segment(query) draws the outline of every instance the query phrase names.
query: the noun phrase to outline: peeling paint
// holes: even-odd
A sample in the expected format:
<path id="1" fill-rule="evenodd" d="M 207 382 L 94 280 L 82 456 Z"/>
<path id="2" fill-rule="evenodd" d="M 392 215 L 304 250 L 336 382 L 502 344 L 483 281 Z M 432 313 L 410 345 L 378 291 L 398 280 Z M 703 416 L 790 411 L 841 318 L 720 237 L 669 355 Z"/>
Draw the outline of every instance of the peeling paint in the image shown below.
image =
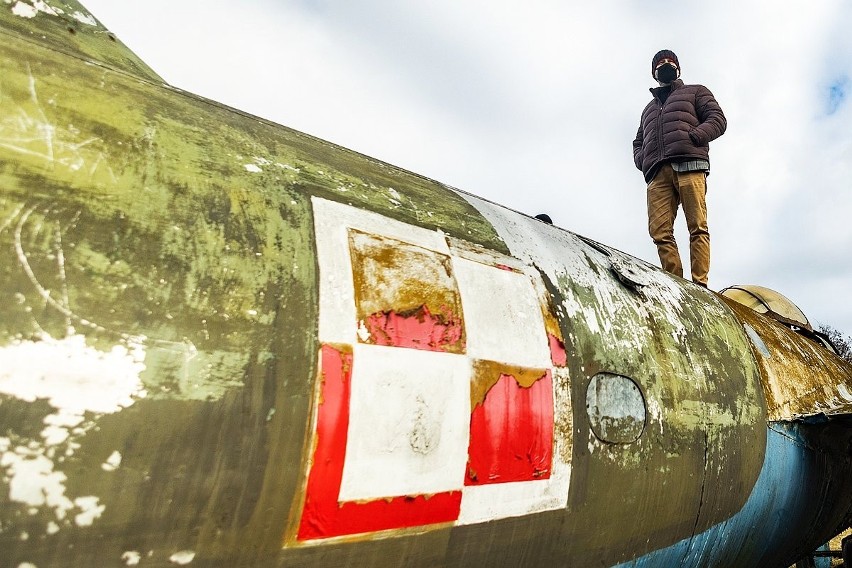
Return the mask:
<path id="1" fill-rule="evenodd" d="M 19 340 L 0 349 L 0 392 L 28 402 L 43 398 L 66 417 L 71 417 L 69 422 L 60 419 L 55 425 L 75 426 L 84 412 L 112 413 L 132 405 L 135 399 L 146 394 L 139 377 L 144 370 L 145 351 L 143 346 L 138 344 L 116 345 L 107 353 L 88 346 L 83 335 L 76 334 L 59 340 L 47 336 L 37 340 Z"/>
<path id="2" fill-rule="evenodd" d="M 554 335 L 552 334 L 548 334 L 548 339 L 551 355 L 551 360 L 555 366 L 562 367 L 567 366 L 567 355 L 563 341 Z"/>
<path id="3" fill-rule="evenodd" d="M 74 19 L 84 24 L 91 26 L 96 26 L 99 24 L 91 14 L 85 13 L 78 11 L 74 11 L 71 15 Z"/>
<path id="4" fill-rule="evenodd" d="M 484 403 L 490 390 L 505 376 L 511 377 L 521 388 L 530 388 L 547 374 L 548 370 L 515 366 L 488 360 L 473 360 L 473 377 L 471 381 L 471 409 Z"/>
<path id="5" fill-rule="evenodd" d="M 792 332 L 780 323 L 732 300 L 725 298 L 726 302 L 743 322 L 756 349 L 755 358 L 760 368 L 763 387 L 767 402 L 769 420 L 789 420 L 821 414 L 829 415 L 852 414 L 852 399 L 848 396 L 852 387 L 852 367 L 820 345 L 798 334 Z"/>
<path id="6" fill-rule="evenodd" d="M 131 551 L 126 551 L 122 553 L 121 558 L 124 562 L 126 566 L 134 566 L 138 565 L 141 559 L 141 554 L 137 551 L 133 550 Z"/>
<path id="7" fill-rule="evenodd" d="M 18 1 L 12 8 L 12 13 L 17 16 L 27 18 L 33 18 L 37 15 L 38 11 L 35 7 L 22 1 Z"/>
<path id="8" fill-rule="evenodd" d="M 567 368 L 573 373 L 571 383 L 575 396 L 586 396 L 585 386 L 594 374 L 605 371 L 635 378 L 645 395 L 648 408 L 645 435 L 631 445 L 602 444 L 592 432 L 586 418 L 574 421 L 583 445 L 575 451 L 584 458 L 572 464 L 571 477 L 580 476 L 579 488 L 569 498 L 569 508 L 595 523 L 604 522 L 605 511 L 615 506 L 624 511 L 623 496 L 635 494 L 634 486 L 649 462 L 663 465 L 664 474 L 654 483 L 678 487 L 683 502 L 654 494 L 639 498 L 627 497 L 627 502 L 649 500 L 632 509 L 634 517 L 643 517 L 643 534 L 665 532 L 661 525 L 680 519 L 691 527 L 701 527 L 740 508 L 759 472 L 761 455 L 742 443 L 743 437 L 761 442 L 764 408 L 758 373 L 745 332 L 726 306 L 714 294 L 687 284 L 649 265 L 616 250 L 503 209 L 467 194 L 461 194 L 491 222 L 515 258 L 535 268 L 549 287 L 540 301 L 545 322 L 549 311 L 558 317 L 556 326 L 565 342 Z M 721 474 L 739 479 L 736 492 L 704 504 L 690 495 L 701 495 L 706 485 Z M 605 475 L 613 489 L 606 494 L 596 491 L 594 480 Z M 602 547 L 607 545 L 595 533 L 583 532 L 583 538 Z M 713 427 L 713 438 L 703 432 Z"/>
<path id="9" fill-rule="evenodd" d="M 57 16 L 65 12 L 60 8 L 51 6 L 46 2 L 42 0 L 34 0 L 30 2 L 26 2 L 18 0 L 12 8 L 12 13 L 17 16 L 25 18 L 34 18 L 38 13 L 42 13 L 53 16 Z M 10 4 L 15 0 L 5 0 L 6 4 Z"/>
<path id="10" fill-rule="evenodd" d="M 88 10 L 75 0 L 3 0 L 11 8 L 0 13 L 0 20 L 8 31 L 16 32 L 26 36 L 31 30 L 35 32 L 30 37 L 36 37 L 44 45 L 48 45 L 83 58 L 87 62 L 92 60 L 105 63 L 141 77 L 155 81 L 158 86 L 163 84 L 162 79 L 102 26 Z M 69 28 L 74 29 L 73 33 L 69 33 Z"/>
<path id="11" fill-rule="evenodd" d="M 799 417 L 805 412 L 848 413 L 852 404 L 852 383 L 820 355 L 781 332 L 747 320 L 771 352 L 769 364 L 729 308 L 714 295 L 612 249 L 330 144 L 159 85 L 85 10 L 70 2 L 63 18 L 17 16 L 8 0 L 1 12 L 3 96 L 0 100 L 0 161 L 12 166 L 0 169 L 0 274 L 11 300 L 1 307 L 0 362 L 25 344 L 68 345 L 74 358 L 121 356 L 134 366 L 126 399 L 93 408 L 41 389 L 33 395 L 1 373 L 0 473 L 12 496 L 0 513 L 0 532 L 15 562 L 56 563 L 59 539 L 76 544 L 77 563 L 140 563 L 146 550 L 146 560 L 244 565 L 369 562 L 393 559 L 426 565 L 558 564 L 579 550 L 592 563 L 609 566 L 687 537 L 677 562 L 730 546 L 712 530 L 742 509 L 762 464 L 766 398 L 772 415 Z M 647 398 L 647 428 L 633 444 L 600 443 L 582 410 L 588 381 L 602 371 L 632 377 Z M 509 440 L 526 430 L 535 441 L 518 478 L 487 443 Z M 495 483 L 464 484 L 471 456 L 478 476 L 499 461 Z M 611 539 L 612 510 L 633 522 L 619 525 L 617 543 Z M 769 544 L 785 523 L 762 522 Z M 124 527 L 135 529 L 133 542 L 108 539 Z M 478 412 L 506 419 L 480 428 Z M 283 551 L 274 527 L 288 524 Z M 778 474 L 766 491 L 786 487 Z M 35 364 L 46 383 L 56 374 Z M 805 371 L 789 362 L 802 356 Z M 133 505 L 137 494 L 149 507 Z"/>
<path id="12" fill-rule="evenodd" d="M 173 554 L 169 557 L 169 561 L 175 564 L 181 565 L 185 565 L 190 563 L 194 560 L 196 553 L 191 550 L 183 550 Z"/>
<path id="13" fill-rule="evenodd" d="M 428 306 L 419 307 L 412 312 L 401 314 L 394 311 L 371 314 L 364 323 L 365 335 L 362 340 L 378 345 L 413 348 L 436 351 L 459 352 L 463 350 L 463 327 L 460 320 L 451 313 L 434 315 L 430 312 Z"/>
<path id="14" fill-rule="evenodd" d="M 468 241 L 448 236 L 446 240 L 450 252 L 454 257 L 463 258 L 477 263 L 520 274 L 524 274 L 529 267 L 517 259 L 502 253 L 484 247 Z"/>
<path id="15" fill-rule="evenodd" d="M 552 379 L 550 372 L 546 372 L 526 385 L 514 375 L 503 373 L 492 373 L 498 375 L 481 403 L 475 405 L 471 417 L 469 457 L 465 485 L 473 485 L 549 479 L 552 465 L 554 408 Z M 478 371 L 473 380 L 477 381 L 481 375 Z M 490 382 L 493 378 L 483 377 Z"/>
<path id="16" fill-rule="evenodd" d="M 57 520 L 65 520 L 69 511 L 79 510 L 74 519 L 78 526 L 89 526 L 105 509 L 96 496 L 66 497 L 66 474 L 57 468 L 57 463 L 74 452 L 79 438 L 96 426 L 97 416 L 118 412 L 146 394 L 139 377 L 144 368 L 145 350 L 139 345 L 117 345 L 109 352 L 103 352 L 88 346 L 83 335 L 73 335 L 60 340 L 47 336 L 35 341 L 17 341 L 0 349 L 0 393 L 25 401 L 46 400 L 56 411 L 43 419 L 48 426 L 41 431 L 41 441 L 19 439 L 15 448 L 9 438 L 4 438 L 0 448 L 0 464 L 9 483 L 9 499 L 37 509 L 44 507 L 52 510 Z M 66 447 L 64 454 L 56 454 L 61 445 Z"/>
<path id="17" fill-rule="evenodd" d="M 9 500 L 28 505 L 36 509 L 45 506 L 53 510 L 57 519 L 61 520 L 65 519 L 67 512 L 74 508 L 74 504 L 65 494 L 64 484 L 68 477 L 64 473 L 55 471 L 53 461 L 24 446 L 18 446 L 12 451 L 5 451 L 0 458 L 0 467 L 5 468 L 5 475 L 9 481 Z"/>
<path id="18" fill-rule="evenodd" d="M 121 453 L 117 451 L 113 451 L 107 459 L 100 467 L 105 471 L 114 471 L 118 468 L 121 463 L 122 458 Z"/>
<path id="19" fill-rule="evenodd" d="M 99 504 L 99 498 L 94 496 L 87 496 L 74 499 L 74 503 L 82 512 L 74 516 L 77 525 L 83 527 L 92 525 L 95 519 L 99 518 L 105 509 L 105 505 Z"/>
<path id="20" fill-rule="evenodd" d="M 458 290 L 448 256 L 409 243 L 367 234 L 360 231 L 349 231 L 357 316 L 370 336 L 366 341 L 380 345 L 392 345 L 460 353 L 464 351 L 464 327 Z"/>
<path id="21" fill-rule="evenodd" d="M 308 474 L 308 491 L 296 540 L 305 542 L 305 534 L 321 535 L 308 540 L 413 526 L 394 513 L 401 498 L 418 505 L 421 495 L 433 507 L 453 505 L 431 524 L 454 522 L 467 524 L 564 507 L 570 480 L 572 425 L 568 371 L 552 364 L 564 347 L 549 337 L 562 337 L 537 271 L 515 259 L 412 226 L 373 218 L 369 213 L 314 199 L 320 271 L 320 340 L 352 353 L 349 409 L 334 416 L 349 415 L 341 481 L 326 480 L 321 483 L 330 494 L 321 501 L 337 504 L 343 516 L 356 514 L 357 507 L 391 507 L 385 512 L 378 508 L 371 516 L 387 517 L 387 525 L 376 521 L 340 529 L 340 534 L 306 526 L 318 519 L 311 506 L 319 463 L 329 462 L 318 453 L 331 439 L 319 426 L 331 396 L 327 374 L 320 385 L 314 456 Z M 422 340 L 425 331 L 443 330 L 448 319 L 464 326 L 465 341 L 447 352 L 438 340 Z M 415 320 L 412 328 L 382 336 L 395 314 Z M 470 483 L 466 476 L 469 461 L 492 470 L 481 483 Z M 489 424 L 514 424 L 492 438 Z M 441 306 L 442 320 L 433 319 L 435 305 Z M 492 442 L 502 439 L 499 450 L 489 449 Z M 407 313 L 397 314 L 404 306 L 412 306 Z M 527 459 L 513 456 L 533 452 Z"/>

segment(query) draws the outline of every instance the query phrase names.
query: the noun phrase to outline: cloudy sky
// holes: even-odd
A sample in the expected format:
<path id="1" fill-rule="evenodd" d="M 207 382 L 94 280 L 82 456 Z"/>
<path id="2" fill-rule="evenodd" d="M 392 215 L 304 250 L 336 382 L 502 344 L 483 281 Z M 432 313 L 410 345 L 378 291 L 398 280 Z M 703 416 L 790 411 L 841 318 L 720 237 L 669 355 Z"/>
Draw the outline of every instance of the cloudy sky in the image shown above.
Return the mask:
<path id="1" fill-rule="evenodd" d="M 815 324 L 826 324 L 852 335 L 852 10 L 849 0 L 670 2 L 510 0 L 359 0 L 149 0 L 142 2 L 83 0 L 85 6 L 168 82 L 176 86 L 391 163 L 528 214 L 548 212 L 556 224 L 658 265 L 656 250 L 646 232 L 645 183 L 632 161 L 632 145 L 642 108 L 650 99 L 650 57 L 666 47 L 678 53 L 685 82 L 704 84 L 711 89 L 728 117 L 728 133 L 711 144 L 712 173 L 708 181 L 708 205 L 712 250 L 710 287 L 717 290 L 733 284 L 760 284 L 777 290 L 797 303 Z M 676 232 L 687 267 L 688 237 L 681 214 Z"/>

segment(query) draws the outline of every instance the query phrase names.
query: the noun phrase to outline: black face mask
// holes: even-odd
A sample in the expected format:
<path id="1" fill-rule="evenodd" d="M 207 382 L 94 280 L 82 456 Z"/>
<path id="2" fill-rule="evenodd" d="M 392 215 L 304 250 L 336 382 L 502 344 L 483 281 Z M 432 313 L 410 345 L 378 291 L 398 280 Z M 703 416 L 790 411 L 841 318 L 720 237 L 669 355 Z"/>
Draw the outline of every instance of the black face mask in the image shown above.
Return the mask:
<path id="1" fill-rule="evenodd" d="M 664 84 L 668 84 L 674 81 L 677 77 L 677 69 L 672 65 L 667 63 L 657 69 L 656 74 L 658 81 Z"/>

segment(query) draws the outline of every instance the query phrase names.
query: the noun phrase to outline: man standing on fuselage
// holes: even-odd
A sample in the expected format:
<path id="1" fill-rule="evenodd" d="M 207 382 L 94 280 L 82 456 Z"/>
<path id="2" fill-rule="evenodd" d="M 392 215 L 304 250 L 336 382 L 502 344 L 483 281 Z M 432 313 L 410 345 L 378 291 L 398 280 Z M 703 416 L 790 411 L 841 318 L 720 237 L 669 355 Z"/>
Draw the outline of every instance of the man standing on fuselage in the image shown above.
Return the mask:
<path id="1" fill-rule="evenodd" d="M 647 186 L 648 227 L 650 235 L 656 245 L 663 269 L 678 276 L 683 277 L 683 269 L 673 231 L 678 206 L 682 204 L 690 236 L 690 260 L 692 281 L 706 288 L 709 271 L 710 248 L 706 206 L 706 178 L 709 173 L 709 142 L 724 134 L 727 125 L 726 118 L 710 90 L 701 85 L 685 85 L 680 78 L 680 66 L 676 55 L 671 50 L 662 50 L 652 58 L 652 75 L 661 86 L 650 89 L 654 99 L 643 110 L 637 135 L 633 143 L 634 163 L 643 173 Z"/>

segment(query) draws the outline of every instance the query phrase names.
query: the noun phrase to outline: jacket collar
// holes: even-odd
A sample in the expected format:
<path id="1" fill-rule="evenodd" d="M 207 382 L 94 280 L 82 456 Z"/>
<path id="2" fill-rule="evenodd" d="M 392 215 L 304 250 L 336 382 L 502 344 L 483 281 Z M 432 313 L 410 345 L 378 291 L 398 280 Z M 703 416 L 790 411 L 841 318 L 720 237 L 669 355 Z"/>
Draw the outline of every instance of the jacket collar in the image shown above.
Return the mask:
<path id="1" fill-rule="evenodd" d="M 672 92 L 684 86 L 682 79 L 677 79 L 671 83 L 671 90 Z M 660 91 L 666 87 L 655 87 L 648 89 L 654 97 L 657 98 Z"/>

